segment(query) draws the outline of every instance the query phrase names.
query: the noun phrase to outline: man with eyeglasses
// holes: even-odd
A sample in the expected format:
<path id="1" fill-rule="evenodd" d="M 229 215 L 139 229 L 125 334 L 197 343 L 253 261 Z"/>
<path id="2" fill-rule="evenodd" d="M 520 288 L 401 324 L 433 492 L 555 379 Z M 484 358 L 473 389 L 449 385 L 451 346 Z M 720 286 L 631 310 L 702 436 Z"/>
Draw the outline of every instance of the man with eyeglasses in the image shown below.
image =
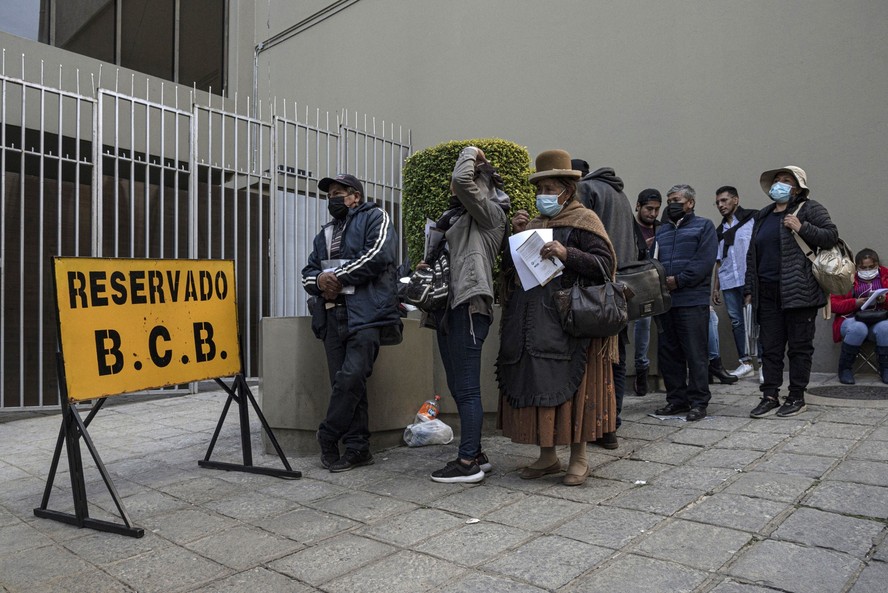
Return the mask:
<path id="1" fill-rule="evenodd" d="M 722 186 L 716 190 L 715 205 L 723 217 L 716 230 L 719 243 L 716 260 L 716 273 L 712 288 L 712 302 L 716 305 L 722 304 L 722 294 L 730 321 L 740 364 L 738 368 L 728 373 L 739 378 L 750 376 L 755 372 L 751 363 L 751 354 L 746 351 L 746 337 L 744 325 L 744 290 L 746 270 L 746 260 L 753 229 L 752 219 L 758 210 L 741 208 L 737 189 L 732 186 Z M 720 356 L 717 365 L 717 370 L 721 368 Z"/>
<path id="2" fill-rule="evenodd" d="M 328 210 L 332 218 L 315 237 L 312 251 L 302 272 L 304 290 L 314 297 L 312 302 L 313 331 L 324 342 L 332 391 L 326 416 L 320 424 L 317 434 L 323 466 L 335 473 L 374 463 L 369 447 L 369 417 L 366 384 L 379 351 L 382 336 L 394 326 L 401 327 L 396 291 L 397 239 L 389 214 L 372 202 L 365 202 L 362 183 L 350 174 L 339 174 L 334 178 L 324 178 L 317 184 L 320 191 L 327 192 Z M 345 447 L 345 453 L 340 457 L 340 441 Z"/>
<path id="3" fill-rule="evenodd" d="M 715 228 L 710 220 L 694 215 L 695 191 L 689 184 L 674 185 L 668 192 L 663 222 L 657 230 L 655 240 L 658 257 L 667 274 L 666 283 L 672 297 L 672 308 L 658 317 L 661 332 L 658 338 L 658 364 L 666 390 L 667 405 L 655 411 L 656 415 L 669 416 L 686 413 L 686 421 L 698 421 L 706 417 L 708 404 L 711 397 L 708 381 L 708 336 L 710 283 L 717 245 Z"/>

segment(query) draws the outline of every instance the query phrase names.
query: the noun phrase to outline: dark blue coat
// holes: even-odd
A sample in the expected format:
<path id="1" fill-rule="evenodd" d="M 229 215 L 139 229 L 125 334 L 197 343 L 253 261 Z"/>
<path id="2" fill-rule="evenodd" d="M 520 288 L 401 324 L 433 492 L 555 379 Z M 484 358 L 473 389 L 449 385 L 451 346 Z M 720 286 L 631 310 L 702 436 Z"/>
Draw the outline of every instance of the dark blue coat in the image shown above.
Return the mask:
<path id="1" fill-rule="evenodd" d="M 389 215 L 372 202 L 366 202 L 349 210 L 342 236 L 339 258 L 348 262 L 332 271 L 344 287 L 355 286 L 354 294 L 344 294 L 348 315 L 348 329 L 350 333 L 364 328 L 400 324 L 396 286 L 397 237 Z M 313 242 L 313 250 L 302 272 L 303 287 L 309 294 L 319 296 L 322 292 L 317 285 L 317 277 L 323 272 L 321 261 L 328 259 L 327 234 L 332 235 L 333 221 L 323 226 Z"/>
<path id="2" fill-rule="evenodd" d="M 683 307 L 705 305 L 709 305 L 711 277 L 717 254 L 717 237 L 715 227 L 709 219 L 699 217 L 693 212 L 689 212 L 677 224 L 665 220 L 657 229 L 656 238 L 651 254 L 658 248 L 657 257 L 664 267 L 667 276 L 675 276 L 678 288 L 672 292 L 672 307 Z"/>

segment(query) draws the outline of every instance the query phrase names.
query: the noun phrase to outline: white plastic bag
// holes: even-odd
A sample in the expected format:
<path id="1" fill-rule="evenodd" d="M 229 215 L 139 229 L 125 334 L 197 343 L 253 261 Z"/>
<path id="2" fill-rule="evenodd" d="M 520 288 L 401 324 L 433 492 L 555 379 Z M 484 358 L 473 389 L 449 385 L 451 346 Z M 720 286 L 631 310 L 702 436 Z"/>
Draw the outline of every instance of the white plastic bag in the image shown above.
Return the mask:
<path id="1" fill-rule="evenodd" d="M 447 444 L 453 440 L 453 432 L 451 427 L 439 419 L 415 423 L 407 426 L 404 432 L 403 439 L 408 446 L 413 447 L 436 444 Z"/>

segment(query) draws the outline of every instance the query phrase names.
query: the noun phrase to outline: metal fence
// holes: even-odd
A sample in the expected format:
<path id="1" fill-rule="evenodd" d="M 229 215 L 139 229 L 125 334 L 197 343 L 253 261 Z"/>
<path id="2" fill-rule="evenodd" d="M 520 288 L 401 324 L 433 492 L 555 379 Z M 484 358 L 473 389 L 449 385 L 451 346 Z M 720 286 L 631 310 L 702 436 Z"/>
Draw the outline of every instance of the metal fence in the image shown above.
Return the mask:
<path id="1" fill-rule="evenodd" d="M 329 113 L 304 109 L 302 117 L 284 102 L 263 118 L 261 106 L 234 106 L 200 104 L 186 88 L 187 101 L 180 105 L 181 87 L 150 80 L 139 93 L 131 76 L 128 91 L 121 91 L 116 75 L 112 90 L 91 78 L 88 90 L 81 90 L 79 72 L 73 90 L 64 90 L 62 68 L 56 84 L 47 84 L 43 69 L 29 81 L 24 55 L 18 77 L 8 74 L 5 51 L 0 68 L 0 410 L 19 410 L 58 405 L 55 314 L 49 258 L 54 255 L 70 256 L 235 259 L 237 273 L 239 318 L 247 375 L 257 375 L 258 323 L 263 316 L 306 315 L 300 272 L 310 251 L 312 238 L 329 216 L 316 182 L 345 170 L 363 181 L 367 195 L 390 213 L 402 238 L 401 170 L 411 151 L 410 131 L 345 112 L 331 118 Z"/>

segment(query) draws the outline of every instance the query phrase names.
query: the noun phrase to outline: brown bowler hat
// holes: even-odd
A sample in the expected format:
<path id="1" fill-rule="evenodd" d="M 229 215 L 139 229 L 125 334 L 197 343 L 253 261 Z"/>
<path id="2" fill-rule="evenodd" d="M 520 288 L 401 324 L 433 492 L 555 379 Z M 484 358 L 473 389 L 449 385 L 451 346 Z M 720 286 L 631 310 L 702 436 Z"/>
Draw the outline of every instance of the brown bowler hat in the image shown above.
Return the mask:
<path id="1" fill-rule="evenodd" d="M 575 179 L 580 179 L 582 175 L 581 171 L 572 169 L 571 158 L 570 154 L 566 151 L 557 149 L 542 152 L 537 157 L 535 162 L 536 168 L 536 172 L 530 175 L 528 179 L 532 182 L 539 179 L 550 177 L 565 177 Z"/>

